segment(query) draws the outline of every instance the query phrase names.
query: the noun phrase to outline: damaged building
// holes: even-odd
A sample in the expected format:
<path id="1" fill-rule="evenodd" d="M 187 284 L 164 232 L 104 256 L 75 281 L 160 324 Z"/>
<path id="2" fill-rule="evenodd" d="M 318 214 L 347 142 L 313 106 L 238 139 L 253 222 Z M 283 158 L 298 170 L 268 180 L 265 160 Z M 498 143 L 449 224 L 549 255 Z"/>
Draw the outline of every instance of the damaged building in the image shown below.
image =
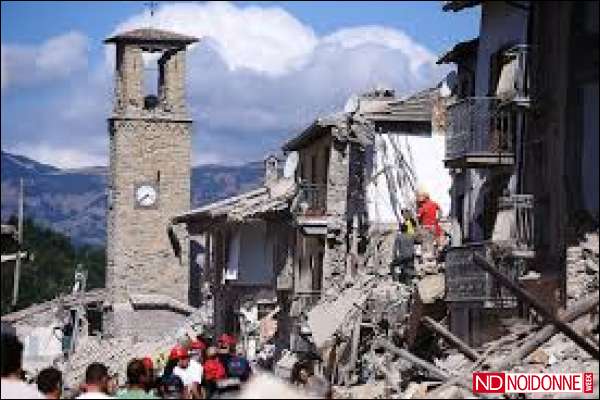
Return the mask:
<path id="1" fill-rule="evenodd" d="M 189 211 L 173 217 L 172 224 L 185 224 L 192 243 L 205 248 L 203 253 L 194 254 L 195 262 L 201 262 L 202 274 L 198 277 L 209 285 L 202 298 L 210 297 L 213 307 L 213 334 L 230 333 L 240 336 L 253 336 L 251 349 L 267 339 L 257 337 L 261 320 L 272 313 L 277 305 L 276 283 L 284 278 L 282 274 L 289 260 L 288 253 L 292 247 L 294 228 L 290 225 L 289 204 L 295 193 L 294 180 L 290 177 L 280 176 L 279 160 L 275 156 L 265 159 L 265 181 L 264 186 L 236 196 Z M 252 356 L 255 351 L 246 348 Z"/>
<path id="2" fill-rule="evenodd" d="M 438 87 L 398 100 L 392 90 L 382 88 L 350 99 L 342 112 L 321 116 L 282 147 L 287 158 L 284 176 L 292 189 L 277 211 L 277 222 L 286 225 L 278 268 L 267 267 L 277 299 L 276 374 L 289 378 L 297 361 L 309 360 L 314 372 L 332 383 L 337 397 L 462 397 L 470 395 L 470 372 L 479 369 L 523 371 L 579 371 L 580 365 L 597 373 L 598 238 L 597 181 L 597 114 L 591 111 L 597 102 L 597 11 L 597 5 L 578 3 L 555 3 L 547 8 L 528 2 L 447 2 L 443 9 L 454 12 L 481 5 L 480 37 L 458 44 L 440 58 L 439 63 L 456 64 L 457 70 Z M 448 215 L 446 227 L 452 239 L 444 260 L 431 260 L 417 264 L 417 278 L 408 282 L 394 282 L 389 275 L 392 247 L 402 209 L 414 210 L 414 193 L 425 186 Z M 257 217 L 271 201 L 267 195 L 257 202 Z M 218 204 L 207 206 L 203 212 L 215 209 L 214 219 L 223 212 Z M 574 53 L 588 55 L 578 62 L 567 62 Z M 237 199 L 229 199 L 233 205 L 233 216 L 238 212 Z M 561 35 L 551 30 L 560 25 Z"/>
<path id="3" fill-rule="evenodd" d="M 534 280 L 526 278 L 521 282 L 540 296 L 550 308 L 566 304 L 567 265 L 566 258 L 567 247 L 582 239 L 584 233 L 598 231 L 598 117 L 594 106 L 598 101 L 598 73 L 597 22 L 598 6 L 591 3 L 565 3 L 541 6 L 531 2 L 481 2 L 481 23 L 479 37 L 459 44 L 441 57 L 437 63 L 454 63 L 457 67 L 453 94 L 448 100 L 445 164 L 452 174 L 452 216 L 460 227 L 462 247 L 449 249 L 447 264 L 447 285 L 451 330 L 470 343 L 480 344 L 494 334 L 489 318 L 508 313 L 515 315 L 520 311 L 515 297 L 469 261 L 473 253 L 485 254 L 497 247 L 503 249 L 504 257 L 497 258 L 499 269 L 516 280 L 530 272 L 538 277 Z M 448 2 L 444 10 L 459 12 L 480 2 Z"/>
<path id="4" fill-rule="evenodd" d="M 214 308 L 214 334 L 225 332 L 243 334 L 243 308 L 247 299 L 257 304 L 275 298 L 276 304 L 273 315 L 277 321 L 277 330 L 273 339 L 279 361 L 275 369 L 288 379 L 294 362 L 300 359 L 320 360 L 313 367 L 333 382 L 348 385 L 363 379 L 355 368 L 366 349 L 358 348 L 365 339 L 379 330 L 379 324 L 392 324 L 390 331 L 406 329 L 409 307 L 438 308 L 443 292 L 443 275 L 434 263 L 423 268 L 422 299 L 414 295 L 412 285 L 393 282 L 389 273 L 393 245 L 403 209 L 415 211 L 415 190 L 429 185 L 449 208 L 450 178 L 441 161 L 444 148 L 444 111 L 438 88 L 432 88 L 402 99 L 396 98 L 393 89 L 379 89 L 351 98 L 343 111 L 318 118 L 297 136 L 282 146 L 286 159 L 282 177 L 278 175 L 275 156 L 266 159 L 264 187 L 174 216 L 171 224 L 185 224 L 190 238 L 203 242 L 203 276 L 211 283 Z M 416 328 L 409 333 L 412 342 L 418 341 Z M 350 343 L 335 338 L 353 338 Z"/>
<path id="5" fill-rule="evenodd" d="M 288 380 L 301 362 L 330 385 L 336 398 L 463 398 L 472 396 L 472 371 L 551 372 L 594 372 L 594 397 L 598 392 L 598 2 L 563 2 L 559 3 L 451 1 L 442 6 L 450 13 L 478 6 L 481 10 L 480 36 L 455 45 L 437 61 L 457 67 L 440 85 L 400 98 L 389 88 L 378 88 L 350 98 L 341 112 L 320 116 L 282 145 L 282 155 L 267 156 L 263 186 L 192 210 L 189 197 L 191 130 L 184 99 L 184 53 L 197 39 L 147 28 L 117 35 L 107 41 L 117 45 L 116 107 L 110 119 L 111 175 L 109 190 L 107 288 L 88 293 L 79 284 L 71 295 L 2 317 L 26 338 L 26 364 L 35 366 L 53 362 L 65 371 L 68 384 L 80 382 L 85 366 L 97 360 L 122 373 L 128 358 L 165 353 L 174 343 L 201 333 L 234 333 L 248 358 L 257 358 L 269 347 L 273 373 Z M 394 280 L 389 270 L 403 210 L 416 214 L 416 192 L 425 190 L 441 205 L 443 226 L 450 239 L 439 257 L 417 257 L 415 277 Z M 143 52 L 160 52 L 157 94 L 143 94 Z M 65 316 L 76 324 L 77 339 L 66 360 L 54 331 L 64 325 Z"/>

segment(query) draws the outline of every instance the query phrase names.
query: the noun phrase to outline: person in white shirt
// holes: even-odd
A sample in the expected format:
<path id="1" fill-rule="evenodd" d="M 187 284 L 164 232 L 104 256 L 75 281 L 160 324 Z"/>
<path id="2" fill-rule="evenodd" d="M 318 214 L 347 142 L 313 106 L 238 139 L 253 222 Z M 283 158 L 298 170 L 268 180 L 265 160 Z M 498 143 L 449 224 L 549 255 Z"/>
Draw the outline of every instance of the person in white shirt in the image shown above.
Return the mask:
<path id="1" fill-rule="evenodd" d="M 16 336 L 5 334 L 1 334 L 1 358 L 0 399 L 43 399 L 46 397 L 36 389 L 37 388 L 24 382 L 21 378 L 22 370 L 22 361 L 23 345 Z"/>
<path id="2" fill-rule="evenodd" d="M 177 366 L 173 370 L 173 374 L 181 378 L 184 384 L 191 394 L 193 398 L 203 398 L 201 385 L 203 373 L 203 368 L 201 364 L 195 360 L 191 360 L 187 349 L 180 347 L 175 349 L 176 354 L 172 355 L 177 358 L 178 362 Z"/>
<path id="3" fill-rule="evenodd" d="M 92 363 L 87 368 L 85 378 L 84 393 L 76 397 L 76 399 L 109 399 L 113 398 L 108 395 L 108 387 L 110 378 L 108 369 L 103 363 Z"/>

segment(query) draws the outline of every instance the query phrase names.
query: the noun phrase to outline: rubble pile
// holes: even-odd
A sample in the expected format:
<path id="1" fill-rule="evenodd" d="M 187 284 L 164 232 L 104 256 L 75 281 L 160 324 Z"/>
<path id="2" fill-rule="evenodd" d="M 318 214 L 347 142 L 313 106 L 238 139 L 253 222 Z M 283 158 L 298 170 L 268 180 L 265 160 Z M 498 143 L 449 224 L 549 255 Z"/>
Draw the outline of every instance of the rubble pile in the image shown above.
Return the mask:
<path id="1" fill-rule="evenodd" d="M 415 397 L 423 391 L 425 386 L 410 385 L 414 379 L 429 378 L 420 371 L 414 368 L 411 362 L 375 344 L 382 340 L 392 346 L 405 347 L 410 342 L 418 342 L 416 338 L 422 330 L 419 320 L 412 317 L 430 312 L 429 306 L 443 302 L 444 290 L 443 264 L 438 264 L 433 257 L 425 257 L 415 265 L 417 276 L 413 278 L 406 277 L 397 282 L 392 278 L 389 267 L 396 235 L 395 231 L 380 231 L 371 233 L 364 263 L 366 267 L 357 271 L 341 290 L 330 291 L 306 314 L 313 342 L 322 360 L 333 360 L 324 365 L 334 383 L 333 390 L 335 398 L 401 398 L 407 389 Z M 283 358 L 277 365 L 276 369 L 281 369 Z"/>
<path id="2" fill-rule="evenodd" d="M 552 338 L 515 365 L 507 365 L 507 361 L 516 349 L 520 349 L 525 341 L 536 331 L 536 327 L 520 322 L 510 327 L 510 333 L 495 341 L 489 342 L 481 349 L 481 353 L 484 357 L 484 362 L 474 363 L 458 352 L 450 350 L 446 357 L 435 361 L 435 365 L 446 371 L 450 371 L 457 376 L 470 377 L 471 371 L 487 370 L 496 371 L 495 366 L 506 367 L 501 370 L 505 372 L 538 373 L 542 372 L 553 373 L 571 373 L 594 372 L 594 394 L 563 394 L 564 397 L 558 397 L 555 393 L 537 397 L 532 394 L 527 394 L 525 398 L 598 398 L 598 361 L 584 351 L 563 334 L 555 334 Z M 452 385 L 444 385 L 431 391 L 429 398 L 463 398 L 472 397 L 471 393 L 460 392 L 459 387 Z M 572 324 L 579 332 L 585 332 L 590 323 L 590 316 L 584 316 Z M 590 338 L 597 343 L 598 335 L 587 331 Z"/>
<path id="3" fill-rule="evenodd" d="M 426 255 L 415 265 L 417 276 L 411 280 L 393 281 L 384 255 L 392 236 L 381 232 L 373 239 L 372 259 L 364 261 L 371 267 L 359 273 L 333 298 L 322 299 L 308 314 L 313 340 L 323 360 L 335 359 L 332 365 L 324 366 L 332 378 L 334 398 L 472 398 L 471 384 L 472 372 L 481 370 L 530 373 L 545 372 L 594 372 L 594 393 L 590 398 L 598 396 L 598 363 L 595 358 L 558 330 L 551 321 L 529 320 L 515 316 L 502 318 L 501 337 L 473 348 L 463 343 L 463 348 L 450 340 L 446 321 L 444 265 Z M 576 332 L 598 346 L 598 233 L 585 235 L 586 240 L 568 250 L 568 309 L 560 314 Z M 544 398 L 529 393 L 526 398 Z M 437 323 L 439 331 L 428 326 Z"/>
<path id="4" fill-rule="evenodd" d="M 572 246 L 567 249 L 567 293 L 568 301 L 570 302 L 581 297 L 582 293 L 598 292 L 599 286 L 598 278 L 599 272 L 599 239 L 598 232 L 592 233 L 585 234 L 585 240 L 581 241 L 578 246 Z"/>

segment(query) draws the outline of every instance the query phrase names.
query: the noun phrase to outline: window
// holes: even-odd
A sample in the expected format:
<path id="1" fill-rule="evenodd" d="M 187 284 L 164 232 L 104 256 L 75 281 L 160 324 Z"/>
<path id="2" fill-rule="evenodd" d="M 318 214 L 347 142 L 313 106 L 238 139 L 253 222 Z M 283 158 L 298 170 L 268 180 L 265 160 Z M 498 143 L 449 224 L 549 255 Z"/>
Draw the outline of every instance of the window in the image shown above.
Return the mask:
<path id="1" fill-rule="evenodd" d="M 301 158 L 299 164 L 297 171 L 297 178 L 301 183 L 304 179 L 304 164 Z"/>
<path id="2" fill-rule="evenodd" d="M 316 155 L 312 155 L 311 158 L 311 183 L 315 184 L 316 182 L 317 184 L 317 157 Z"/>
<path id="3" fill-rule="evenodd" d="M 511 60 L 504 55 L 507 50 L 514 46 L 514 43 L 511 43 L 504 46 L 499 49 L 490 56 L 490 70 L 488 92 L 488 96 L 495 96 L 497 87 L 499 81 L 503 66 Z"/>
<path id="4" fill-rule="evenodd" d="M 324 183 L 326 184 L 327 183 L 327 179 L 329 176 L 329 157 L 331 153 L 330 150 L 329 146 L 328 145 L 325 149 L 325 176 L 323 182 Z"/>
<path id="5" fill-rule="evenodd" d="M 324 254 L 321 252 L 319 252 L 316 257 L 315 263 L 313 270 L 313 274 L 312 291 L 321 291 L 322 287 L 323 264 L 323 260 Z"/>
<path id="6" fill-rule="evenodd" d="M 458 196 L 456 215 L 456 217 L 461 228 L 461 233 L 464 239 L 465 235 L 464 218 L 464 205 L 465 197 L 463 193 L 462 195 Z"/>
<path id="7" fill-rule="evenodd" d="M 322 183 L 325 184 L 327 183 L 328 174 L 329 170 L 329 161 L 330 149 L 331 148 L 327 147 L 324 150 L 323 158 L 324 172 L 323 179 Z"/>
<path id="8" fill-rule="evenodd" d="M 143 78 L 144 107 L 144 109 L 150 109 L 155 108 L 158 104 L 158 95 L 159 79 L 160 75 L 158 65 L 155 59 L 149 54 L 144 53 L 143 56 L 144 61 Z"/>

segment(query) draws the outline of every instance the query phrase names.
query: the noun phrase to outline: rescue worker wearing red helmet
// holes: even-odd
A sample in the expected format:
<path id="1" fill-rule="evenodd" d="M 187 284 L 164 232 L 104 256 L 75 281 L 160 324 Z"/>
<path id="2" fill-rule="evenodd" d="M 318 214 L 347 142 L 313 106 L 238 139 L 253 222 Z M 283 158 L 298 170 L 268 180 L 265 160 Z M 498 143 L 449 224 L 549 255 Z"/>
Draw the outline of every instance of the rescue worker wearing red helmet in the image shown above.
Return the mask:
<path id="1" fill-rule="evenodd" d="M 219 356 L 226 370 L 228 378 L 238 378 L 241 382 L 245 382 L 249 377 L 252 372 L 249 362 L 246 358 L 236 352 L 236 348 L 237 340 L 232 335 L 224 334 L 219 337 L 218 344 L 219 342 Z"/>
<path id="2" fill-rule="evenodd" d="M 230 358 L 232 353 L 232 349 L 234 350 L 237 343 L 236 338 L 226 333 L 222 333 L 217 340 L 218 348 L 218 357 L 223 366 L 227 367 Z"/>
<path id="3" fill-rule="evenodd" d="M 173 375 L 180 377 L 191 396 L 191 397 L 196 399 L 203 398 L 203 393 L 201 385 L 203 374 L 203 368 L 201 364 L 194 360 L 191 361 L 188 349 L 180 345 L 176 345 L 171 351 L 170 358 L 177 360 L 177 364 L 173 370 Z"/>
<path id="4" fill-rule="evenodd" d="M 153 359 L 149 356 L 147 356 L 142 359 L 142 363 L 144 366 L 146 370 L 147 378 L 147 384 L 146 391 L 149 392 L 155 389 L 156 387 L 156 377 L 154 363 Z"/>
<path id="5" fill-rule="evenodd" d="M 204 353 L 207 347 L 205 343 L 200 340 L 196 339 L 191 341 L 189 346 L 190 348 L 190 355 L 191 359 L 196 361 L 200 363 L 202 363 L 204 359 Z"/>

